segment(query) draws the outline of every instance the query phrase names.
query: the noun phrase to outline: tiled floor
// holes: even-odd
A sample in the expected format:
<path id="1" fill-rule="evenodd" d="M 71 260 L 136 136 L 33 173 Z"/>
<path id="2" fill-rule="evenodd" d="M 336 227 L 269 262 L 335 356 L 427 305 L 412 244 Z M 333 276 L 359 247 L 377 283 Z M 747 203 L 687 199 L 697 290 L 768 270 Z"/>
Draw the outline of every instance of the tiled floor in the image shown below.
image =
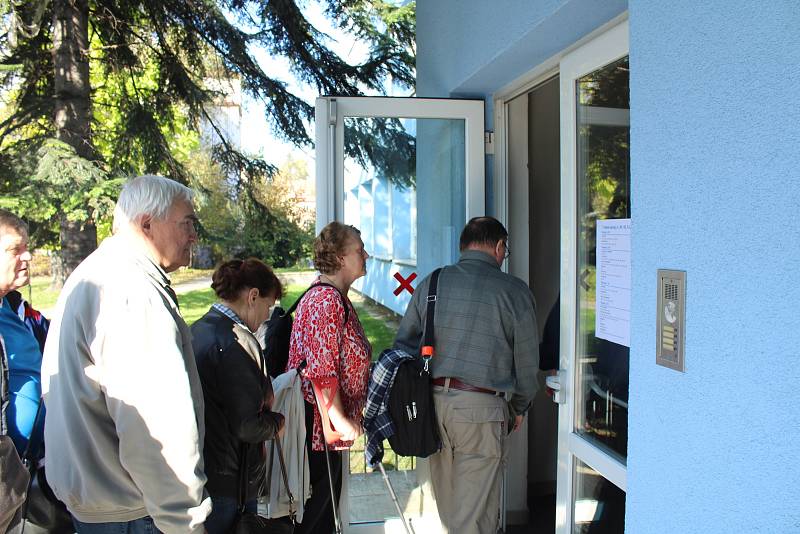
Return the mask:
<path id="1" fill-rule="evenodd" d="M 351 509 L 349 514 L 351 521 L 373 521 L 394 518 L 388 522 L 397 523 L 392 529 L 387 521 L 387 531 L 403 532 L 402 526 L 397 519 L 398 513 L 389 493 L 384 480 L 379 472 L 351 475 L 349 491 Z M 437 512 L 429 491 L 417 484 L 417 477 L 415 471 L 389 471 L 388 475 L 405 516 L 410 518 L 417 534 L 423 534 L 434 531 L 423 527 L 427 520 L 435 520 Z M 525 525 L 509 525 L 505 534 L 553 534 L 555 519 L 555 495 L 529 499 L 530 521 Z"/>

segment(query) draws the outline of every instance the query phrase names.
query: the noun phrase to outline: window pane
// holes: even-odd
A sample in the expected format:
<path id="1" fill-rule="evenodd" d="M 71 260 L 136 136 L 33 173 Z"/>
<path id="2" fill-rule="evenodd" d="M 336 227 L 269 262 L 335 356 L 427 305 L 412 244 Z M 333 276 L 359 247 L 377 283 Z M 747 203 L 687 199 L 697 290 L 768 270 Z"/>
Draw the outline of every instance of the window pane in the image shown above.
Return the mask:
<path id="1" fill-rule="evenodd" d="M 344 175 L 345 207 L 344 214 L 345 222 L 360 228 L 367 252 L 379 259 L 390 260 L 400 252 L 402 259 L 416 258 L 416 243 L 411 241 L 411 236 L 416 237 L 416 121 L 412 119 L 366 118 L 347 117 L 345 121 L 345 150 Z"/>
<path id="2" fill-rule="evenodd" d="M 397 283 L 391 274 L 403 268 L 417 270 L 413 265 L 421 255 L 424 261 L 436 266 L 457 261 L 458 234 L 465 221 L 465 182 L 466 178 L 465 123 L 464 119 L 402 119 L 345 117 L 344 134 L 345 155 L 344 168 L 344 221 L 359 228 L 367 250 L 372 256 L 368 264 L 367 275 L 354 283 L 353 287 L 369 296 L 380 286 L 396 287 Z M 364 453 L 364 438 L 360 437 L 349 451 L 350 466 L 348 491 L 349 523 L 389 522 L 397 525 L 397 512 L 380 471 L 367 467 Z M 436 508 L 429 490 L 421 483 L 415 458 L 398 457 L 386 443 L 383 463 L 404 513 L 419 525 L 436 522 Z M 425 226 L 418 239 L 417 212 L 425 212 Z M 417 168 L 427 169 L 424 176 L 417 174 Z M 410 294 L 404 292 L 395 298 L 410 298 Z M 429 531 L 421 525 L 416 532 Z M 417 143 L 418 138 L 426 141 Z"/>
<path id="3" fill-rule="evenodd" d="M 572 532 L 576 534 L 622 534 L 624 530 L 625 507 L 626 497 L 625 493 L 586 464 L 575 458 L 575 469 L 574 478 L 575 498 L 573 510 L 573 516 L 574 520 Z"/>
<path id="4" fill-rule="evenodd" d="M 578 322 L 575 431 L 624 462 L 627 451 L 628 390 L 629 346 L 598 337 L 596 329 L 597 309 L 597 220 L 630 219 L 629 112 L 629 72 L 627 56 L 577 80 L 577 167 L 578 189 Z M 617 310 L 623 329 L 627 328 L 628 310 Z M 630 294 L 629 278 L 615 282 Z"/>

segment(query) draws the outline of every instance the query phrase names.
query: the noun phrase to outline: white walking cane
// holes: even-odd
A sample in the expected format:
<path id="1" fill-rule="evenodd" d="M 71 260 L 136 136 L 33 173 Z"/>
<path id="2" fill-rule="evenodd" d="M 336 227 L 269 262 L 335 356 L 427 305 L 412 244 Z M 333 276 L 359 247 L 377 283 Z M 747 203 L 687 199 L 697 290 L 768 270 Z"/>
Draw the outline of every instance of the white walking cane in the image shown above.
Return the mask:
<path id="1" fill-rule="evenodd" d="M 403 512 L 396 494 L 386 471 L 381 461 L 378 465 L 397 511 L 405 528 L 406 534 L 415 534 L 414 530 L 412 529 Z"/>

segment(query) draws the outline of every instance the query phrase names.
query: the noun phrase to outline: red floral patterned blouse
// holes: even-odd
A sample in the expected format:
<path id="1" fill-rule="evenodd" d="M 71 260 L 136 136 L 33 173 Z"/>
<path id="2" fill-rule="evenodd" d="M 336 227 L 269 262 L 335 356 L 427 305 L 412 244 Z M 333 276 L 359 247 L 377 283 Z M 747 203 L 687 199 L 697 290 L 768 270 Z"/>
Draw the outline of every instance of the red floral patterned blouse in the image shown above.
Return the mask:
<path id="1" fill-rule="evenodd" d="M 335 288 L 327 286 L 312 287 L 320 282 L 319 277 L 297 307 L 292 329 L 287 369 L 298 368 L 304 359 L 308 362 L 304 375 L 310 379 L 336 377 L 345 413 L 349 418 L 360 423 L 365 405 L 371 356 L 371 348 L 355 311 L 349 299 L 345 298 L 349 311 L 347 325 L 344 324 L 345 313 L 339 293 Z M 321 417 L 315 405 L 312 443 L 313 451 L 324 451 Z M 304 379 L 302 387 L 305 401 L 314 404 L 313 390 L 309 381 Z M 328 447 L 339 450 L 352 446 L 353 441 L 339 441 Z"/>

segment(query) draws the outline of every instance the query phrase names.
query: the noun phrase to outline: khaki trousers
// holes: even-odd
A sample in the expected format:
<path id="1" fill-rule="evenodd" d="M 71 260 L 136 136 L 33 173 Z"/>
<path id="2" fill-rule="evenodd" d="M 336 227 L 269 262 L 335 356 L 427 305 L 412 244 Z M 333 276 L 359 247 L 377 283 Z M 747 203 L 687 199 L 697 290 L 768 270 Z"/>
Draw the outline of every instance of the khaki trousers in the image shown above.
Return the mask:
<path id="1" fill-rule="evenodd" d="M 499 528 L 500 489 L 506 433 L 507 405 L 504 398 L 485 393 L 469 392 L 434 386 L 433 395 L 443 447 L 440 452 L 431 456 L 429 461 L 433 490 L 439 512 L 440 519 L 446 531 L 452 534 L 495 534 Z"/>

